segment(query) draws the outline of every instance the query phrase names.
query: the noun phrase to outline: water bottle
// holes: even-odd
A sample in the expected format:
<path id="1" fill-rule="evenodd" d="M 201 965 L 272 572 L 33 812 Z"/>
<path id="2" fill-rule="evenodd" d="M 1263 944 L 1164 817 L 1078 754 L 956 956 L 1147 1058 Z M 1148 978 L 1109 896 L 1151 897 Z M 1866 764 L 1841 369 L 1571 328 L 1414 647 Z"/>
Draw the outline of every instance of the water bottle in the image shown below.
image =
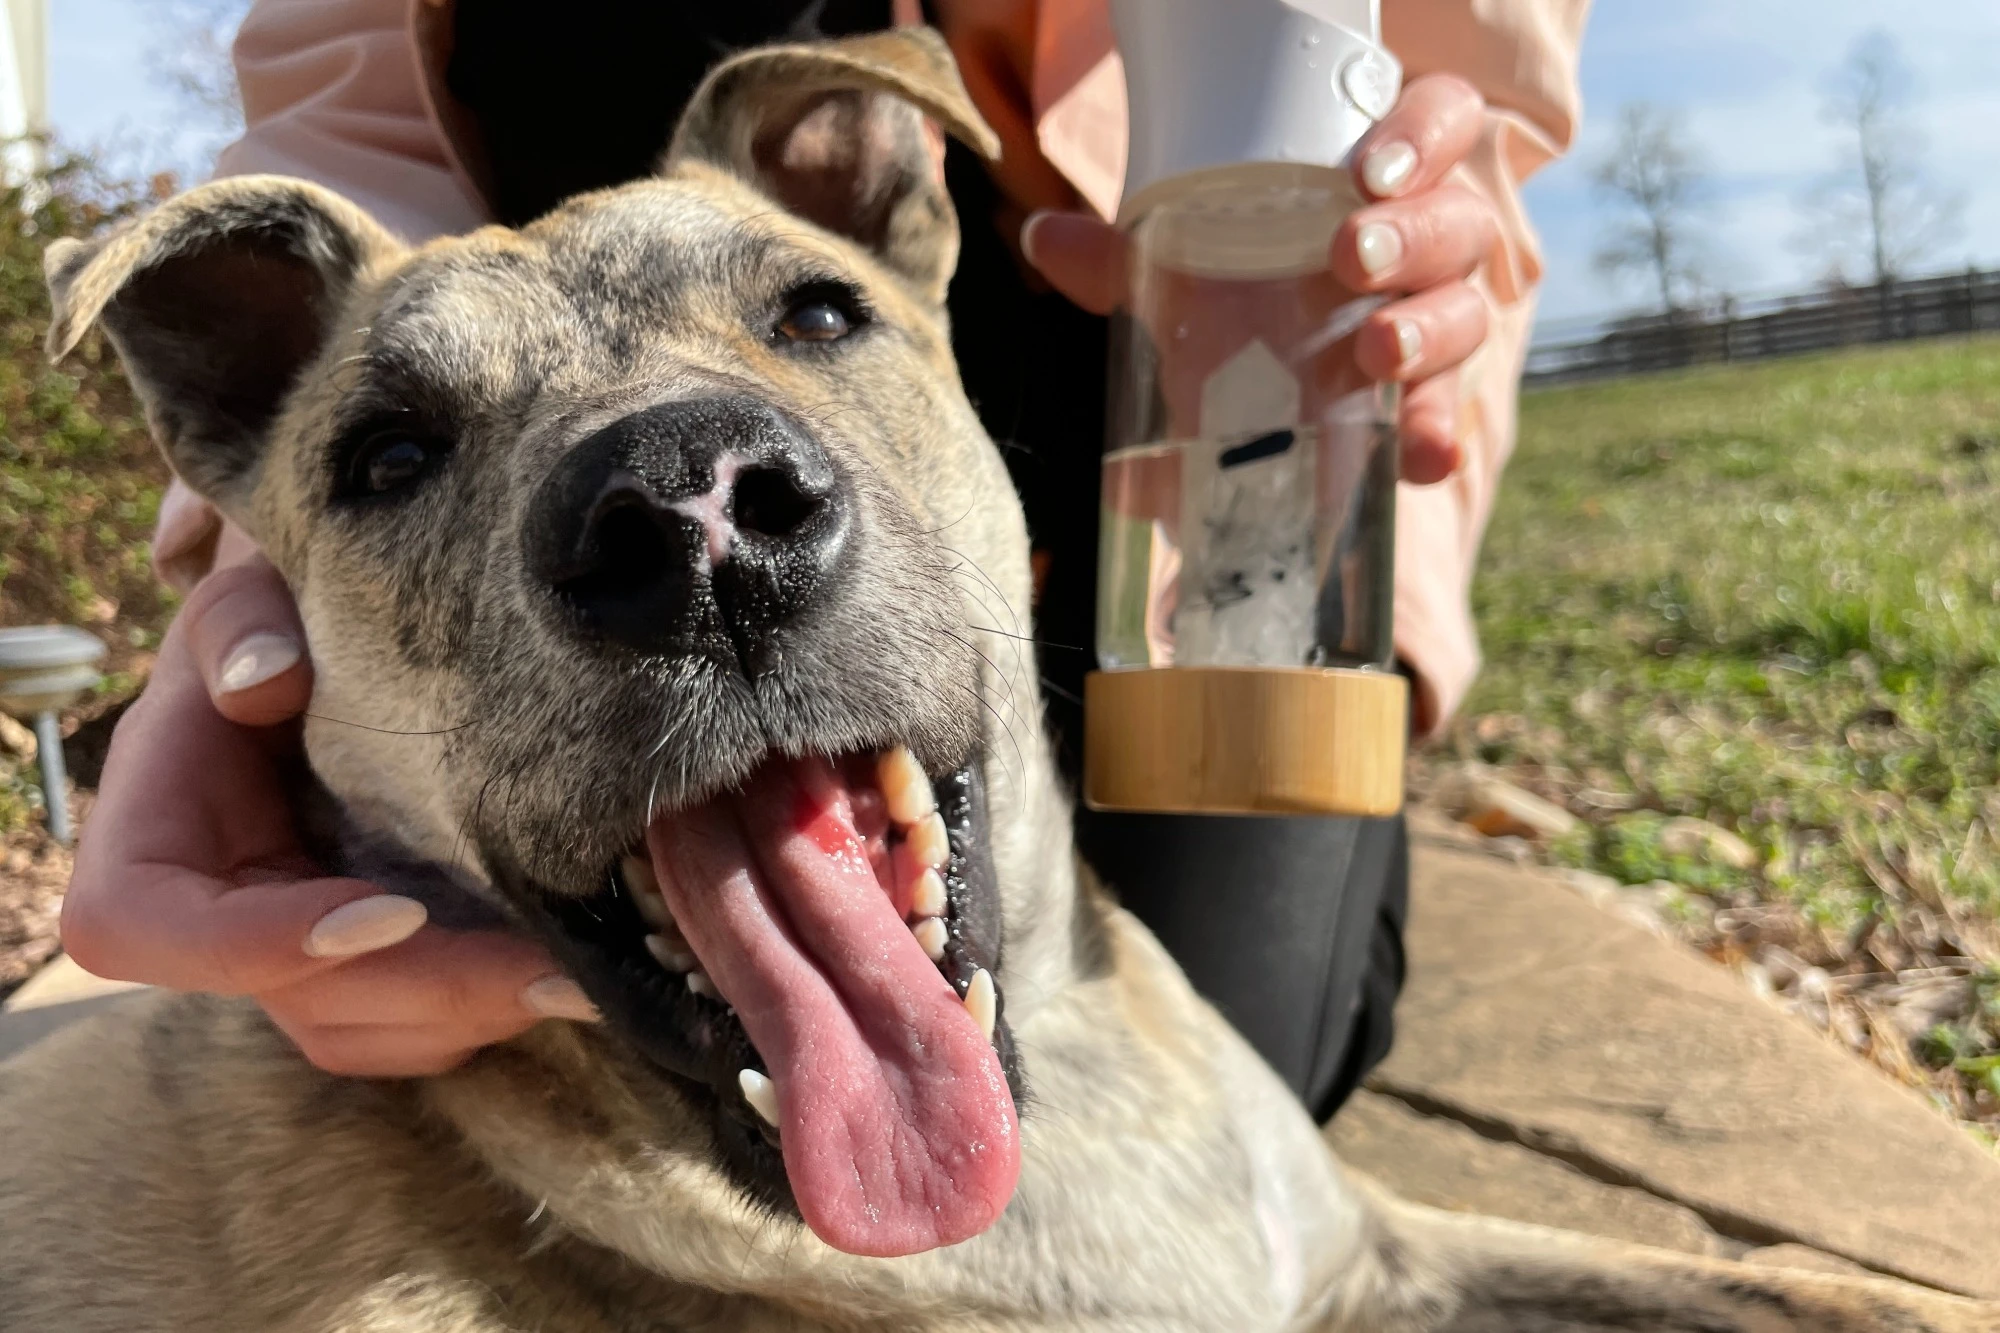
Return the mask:
<path id="1" fill-rule="evenodd" d="M 1395 100 L 1401 69 L 1379 42 L 1379 0 L 1112 0 L 1131 109 L 1130 153 L 1119 223 L 1128 236 L 1129 300 L 1113 328 L 1107 450 L 1103 466 L 1096 672 L 1086 682 L 1085 800 L 1107 810 L 1386 815 L 1401 807 L 1408 685 L 1392 664 L 1394 503 L 1398 469 L 1394 387 L 1374 385 L 1354 365 L 1355 333 L 1381 299 L 1350 292 L 1329 271 L 1330 242 L 1344 218 L 1363 203 L 1347 167 L 1352 147 Z"/>

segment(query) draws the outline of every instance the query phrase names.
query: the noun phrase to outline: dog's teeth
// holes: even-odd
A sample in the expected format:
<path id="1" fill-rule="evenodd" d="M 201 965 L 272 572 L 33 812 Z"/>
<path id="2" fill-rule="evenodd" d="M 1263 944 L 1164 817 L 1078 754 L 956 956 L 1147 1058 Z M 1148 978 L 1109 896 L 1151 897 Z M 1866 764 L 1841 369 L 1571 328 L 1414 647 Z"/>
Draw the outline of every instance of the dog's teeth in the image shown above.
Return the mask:
<path id="1" fill-rule="evenodd" d="M 748 1105 L 769 1125 L 774 1128 L 780 1127 L 779 1108 L 774 1084 L 765 1074 L 746 1068 L 739 1071 L 739 1087 Z"/>
<path id="2" fill-rule="evenodd" d="M 934 915 L 915 923 L 911 928 L 912 933 L 929 958 L 934 962 L 942 961 L 948 936 L 946 924 Z"/>
<path id="3" fill-rule="evenodd" d="M 656 933 L 644 936 L 645 946 L 654 959 L 665 969 L 675 972 L 690 972 L 698 968 L 698 960 L 679 936 Z"/>
<path id="4" fill-rule="evenodd" d="M 910 850 L 920 865 L 941 870 L 949 860 L 949 843 L 947 831 L 940 815 L 933 811 L 923 816 L 909 828 L 907 836 Z"/>
<path id="5" fill-rule="evenodd" d="M 935 869 L 926 868 L 914 884 L 911 908 L 911 914 L 917 917 L 936 917 L 944 915 L 947 905 L 946 891 L 943 881 Z"/>
<path id="6" fill-rule="evenodd" d="M 719 994 L 708 975 L 702 969 L 696 968 L 686 974 L 686 984 L 691 994 L 713 998 L 719 998 Z"/>
<path id="7" fill-rule="evenodd" d="M 897 824 L 909 826 L 936 810 L 935 796 L 928 778 L 907 747 L 898 746 L 883 753 L 878 762 L 878 781 L 890 816 Z"/>
<path id="8" fill-rule="evenodd" d="M 635 906 L 646 923 L 655 929 L 662 929 L 671 922 L 650 861 L 642 856 L 629 854 L 621 859 L 620 868 L 624 882 L 633 899 Z"/>
<path id="9" fill-rule="evenodd" d="M 986 1037 L 990 1042 L 994 1034 L 997 1018 L 997 998 L 994 984 L 990 973 L 982 967 L 973 976 L 964 995 L 964 1004 L 981 1028 Z"/>

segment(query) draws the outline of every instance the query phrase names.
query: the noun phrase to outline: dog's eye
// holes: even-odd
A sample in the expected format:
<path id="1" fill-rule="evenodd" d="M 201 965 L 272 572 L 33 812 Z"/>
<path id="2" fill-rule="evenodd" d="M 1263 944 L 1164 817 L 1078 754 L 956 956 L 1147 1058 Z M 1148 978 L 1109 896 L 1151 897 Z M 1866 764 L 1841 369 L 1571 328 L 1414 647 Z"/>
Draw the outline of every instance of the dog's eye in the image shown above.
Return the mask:
<path id="1" fill-rule="evenodd" d="M 443 441 L 404 430 L 385 430 L 366 437 L 353 452 L 344 471 L 342 498 L 364 498 L 390 495 L 406 489 L 425 478 L 441 464 L 449 450 Z"/>
<path id="2" fill-rule="evenodd" d="M 832 341 L 845 336 L 852 330 L 845 314 L 830 303 L 817 302 L 790 310 L 779 325 L 780 333 L 793 342 L 819 342 Z"/>
<path id="3" fill-rule="evenodd" d="M 815 282 L 794 291 L 787 300 L 784 312 L 774 327 L 774 337 L 789 343 L 831 343 L 847 337 L 868 322 L 868 316 L 857 292 L 845 284 L 837 282 Z"/>

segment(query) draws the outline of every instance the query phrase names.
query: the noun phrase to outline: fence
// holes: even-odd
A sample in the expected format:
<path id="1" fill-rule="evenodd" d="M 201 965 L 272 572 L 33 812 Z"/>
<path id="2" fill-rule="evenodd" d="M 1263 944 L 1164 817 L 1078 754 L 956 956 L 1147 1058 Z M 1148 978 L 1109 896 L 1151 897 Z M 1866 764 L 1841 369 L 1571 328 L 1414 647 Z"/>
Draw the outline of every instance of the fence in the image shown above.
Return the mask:
<path id="1" fill-rule="evenodd" d="M 1757 360 L 1853 345 L 2000 330 L 2000 271 L 1968 270 L 1961 273 L 1861 287 L 1841 288 L 1738 305 L 1728 299 L 1709 309 L 1621 320 L 1603 327 L 1594 337 L 1549 342 L 1530 348 L 1525 379 L 1531 385 L 1652 372 L 1702 364 Z"/>

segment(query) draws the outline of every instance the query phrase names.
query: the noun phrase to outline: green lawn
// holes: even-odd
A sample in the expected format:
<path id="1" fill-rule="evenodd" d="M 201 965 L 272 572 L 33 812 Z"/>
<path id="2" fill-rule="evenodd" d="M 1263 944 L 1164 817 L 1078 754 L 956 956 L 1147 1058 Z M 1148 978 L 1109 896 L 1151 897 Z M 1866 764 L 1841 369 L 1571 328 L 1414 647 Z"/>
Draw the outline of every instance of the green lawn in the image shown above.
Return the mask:
<path id="1" fill-rule="evenodd" d="M 1718 903 L 1794 903 L 1808 921 L 1857 950 L 1872 933 L 1899 939 L 1921 917 L 1915 960 L 1965 950 L 2000 911 L 2000 339 L 1931 343 L 1530 393 L 1474 593 L 1488 663 L 1458 731 L 1460 748 L 1501 764 L 1587 818 L 1588 831 L 1553 849 L 1555 857 L 1635 883 L 1670 878 Z M 1738 831 L 1761 851 L 1763 866 L 1746 873 L 1662 857 L 1656 834 L 1666 816 L 1696 814 Z M 1928 1042 L 1933 1064 L 1960 1056 L 1971 1073 L 1990 1046 L 1983 1010 L 1991 983 L 1983 977 L 1964 1023 Z"/>

